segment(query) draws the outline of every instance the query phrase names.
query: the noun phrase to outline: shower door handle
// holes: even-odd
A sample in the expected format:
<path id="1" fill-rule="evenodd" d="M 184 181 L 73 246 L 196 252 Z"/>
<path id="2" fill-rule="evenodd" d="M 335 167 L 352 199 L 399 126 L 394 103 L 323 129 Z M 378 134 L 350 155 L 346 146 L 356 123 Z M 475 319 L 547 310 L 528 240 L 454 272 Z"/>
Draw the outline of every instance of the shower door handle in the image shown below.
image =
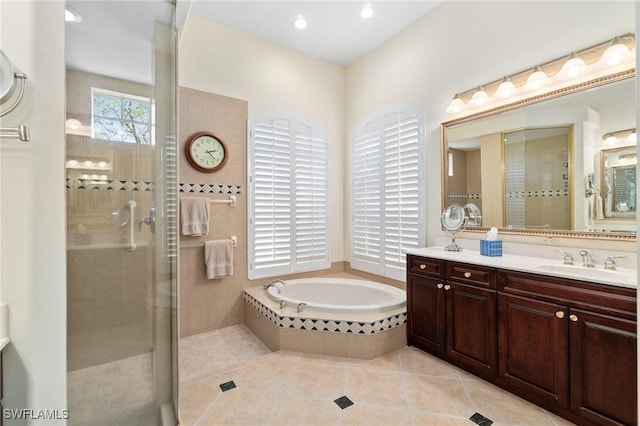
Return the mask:
<path id="1" fill-rule="evenodd" d="M 142 229 L 142 225 L 143 223 L 150 226 L 151 234 L 155 233 L 156 226 L 156 210 L 155 208 L 151 208 L 148 216 L 140 220 L 138 224 L 138 231 L 140 232 Z"/>

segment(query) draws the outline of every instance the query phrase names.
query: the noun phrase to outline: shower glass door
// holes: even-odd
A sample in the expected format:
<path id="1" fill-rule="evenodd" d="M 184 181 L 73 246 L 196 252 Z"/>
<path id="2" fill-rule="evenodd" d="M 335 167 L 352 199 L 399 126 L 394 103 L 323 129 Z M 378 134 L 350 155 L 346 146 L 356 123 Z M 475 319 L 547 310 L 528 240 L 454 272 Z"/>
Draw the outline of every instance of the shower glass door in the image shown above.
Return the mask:
<path id="1" fill-rule="evenodd" d="M 67 344 L 69 425 L 160 425 L 177 423 L 176 256 L 176 232 L 175 53 L 174 5 L 165 1 L 78 1 L 67 1 L 67 8 L 76 18 L 66 23 L 66 97 L 67 293 Z"/>

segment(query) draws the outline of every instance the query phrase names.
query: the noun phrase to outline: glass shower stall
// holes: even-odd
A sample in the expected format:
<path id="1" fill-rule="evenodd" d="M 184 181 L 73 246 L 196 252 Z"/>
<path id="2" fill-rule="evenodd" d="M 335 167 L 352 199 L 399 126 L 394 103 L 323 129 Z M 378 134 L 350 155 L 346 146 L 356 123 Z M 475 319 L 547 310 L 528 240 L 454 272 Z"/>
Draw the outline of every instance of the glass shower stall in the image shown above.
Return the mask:
<path id="1" fill-rule="evenodd" d="M 164 425 L 177 423 L 176 193 L 177 189 L 175 12 L 173 3 L 165 1 L 79 1 L 67 1 L 66 46 L 66 123 L 67 287 L 67 345 L 69 425 Z"/>

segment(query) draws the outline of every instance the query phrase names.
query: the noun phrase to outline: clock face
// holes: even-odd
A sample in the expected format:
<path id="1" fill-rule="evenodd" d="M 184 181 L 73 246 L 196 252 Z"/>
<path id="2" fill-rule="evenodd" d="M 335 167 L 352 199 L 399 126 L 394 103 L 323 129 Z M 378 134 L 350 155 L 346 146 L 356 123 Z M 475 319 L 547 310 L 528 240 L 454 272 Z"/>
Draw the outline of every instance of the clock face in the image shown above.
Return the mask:
<path id="1" fill-rule="evenodd" d="M 201 132 L 194 135 L 189 139 L 185 148 L 187 159 L 192 166 L 198 170 L 204 172 L 212 172 L 218 170 L 224 166 L 227 158 L 227 152 L 225 144 L 217 137 L 210 133 Z"/>

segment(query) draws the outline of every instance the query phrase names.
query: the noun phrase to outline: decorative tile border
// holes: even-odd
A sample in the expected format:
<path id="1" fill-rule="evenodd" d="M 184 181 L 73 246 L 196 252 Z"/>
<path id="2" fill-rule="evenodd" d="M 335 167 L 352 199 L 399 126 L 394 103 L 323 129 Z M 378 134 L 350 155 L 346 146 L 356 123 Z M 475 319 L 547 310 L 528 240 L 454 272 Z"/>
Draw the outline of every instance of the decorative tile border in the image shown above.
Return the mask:
<path id="1" fill-rule="evenodd" d="M 479 193 L 450 193 L 448 194 L 447 195 L 447 199 L 466 199 L 464 200 L 471 199 L 481 199 L 481 194 Z"/>
<path id="2" fill-rule="evenodd" d="M 112 180 L 84 179 L 66 178 L 66 189 L 99 190 L 115 191 L 119 190 L 126 191 L 136 191 L 149 192 L 155 190 L 155 182 L 131 180 Z M 242 187 L 239 185 L 204 184 L 178 183 L 178 191 L 182 193 L 222 194 L 242 194 Z"/>
<path id="3" fill-rule="evenodd" d="M 407 322 L 407 316 L 406 311 L 402 313 L 390 316 L 371 322 L 365 322 L 341 320 L 332 320 L 294 317 L 290 316 L 282 316 L 278 314 L 251 295 L 244 291 L 242 299 L 279 328 L 322 331 L 351 334 L 357 334 L 370 335 L 388 330 L 402 325 Z"/>
<path id="4" fill-rule="evenodd" d="M 523 191 L 511 191 L 506 193 L 506 198 L 522 198 L 545 197 L 554 197 L 561 196 L 565 197 L 569 195 L 568 189 L 556 189 L 554 190 L 545 190 Z"/>
<path id="5" fill-rule="evenodd" d="M 179 192 L 184 193 L 197 193 L 220 194 L 241 194 L 242 190 L 240 185 L 207 184 L 200 184 L 182 183 L 178 183 Z"/>
<path id="6" fill-rule="evenodd" d="M 104 190 L 111 191 L 116 190 L 149 192 L 155 190 L 155 183 L 153 182 L 130 180 L 110 180 L 88 179 L 81 179 L 67 178 L 66 183 L 66 188 L 69 189 Z"/>

